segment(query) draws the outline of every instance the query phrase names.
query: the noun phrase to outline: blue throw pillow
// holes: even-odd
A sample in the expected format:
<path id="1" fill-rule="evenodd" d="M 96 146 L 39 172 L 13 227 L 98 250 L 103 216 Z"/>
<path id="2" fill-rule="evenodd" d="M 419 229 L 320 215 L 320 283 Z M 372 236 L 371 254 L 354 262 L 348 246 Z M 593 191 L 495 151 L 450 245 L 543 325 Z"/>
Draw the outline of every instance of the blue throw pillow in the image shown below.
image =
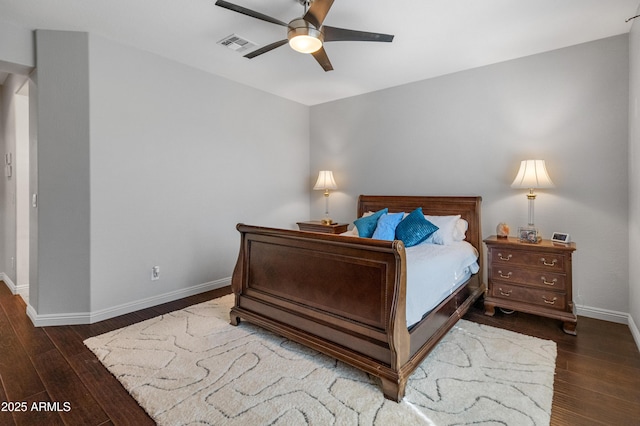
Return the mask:
<path id="1" fill-rule="evenodd" d="M 372 215 L 360 218 L 354 221 L 354 225 L 358 228 L 358 234 L 360 237 L 371 238 L 376 228 L 378 220 L 380 217 L 388 212 L 387 207 L 377 212 Z"/>
<path id="2" fill-rule="evenodd" d="M 377 226 L 373 234 L 372 238 L 376 239 L 385 240 L 395 240 L 395 231 L 398 224 L 400 223 L 404 216 L 404 212 L 397 213 L 385 214 L 378 219 Z"/>
<path id="3" fill-rule="evenodd" d="M 419 244 L 425 240 L 439 228 L 424 217 L 421 206 L 412 212 L 397 225 L 396 230 L 395 237 L 403 242 L 407 248 Z"/>

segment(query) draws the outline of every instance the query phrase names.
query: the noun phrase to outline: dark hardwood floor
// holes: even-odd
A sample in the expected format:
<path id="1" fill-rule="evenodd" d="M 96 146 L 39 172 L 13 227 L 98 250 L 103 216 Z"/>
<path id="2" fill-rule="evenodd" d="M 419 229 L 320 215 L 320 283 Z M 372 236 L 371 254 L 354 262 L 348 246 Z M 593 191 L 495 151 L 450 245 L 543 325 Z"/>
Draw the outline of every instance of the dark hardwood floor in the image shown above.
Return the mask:
<path id="1" fill-rule="evenodd" d="M 3 409 L 0 413 L 0 425 L 145 425 L 154 423 L 119 383 L 81 342 L 87 338 L 230 293 L 227 287 L 89 325 L 34 328 L 26 314 L 26 306 L 20 297 L 12 295 L 3 282 L 0 287 L 0 399 Z M 506 315 L 498 312 L 494 318 L 483 315 L 482 305 L 478 302 L 464 318 L 469 320 L 556 341 L 558 350 L 551 425 L 640 425 L 640 354 L 627 326 L 581 317 L 578 322 L 578 337 L 563 334 L 558 321 L 517 313 Z"/>

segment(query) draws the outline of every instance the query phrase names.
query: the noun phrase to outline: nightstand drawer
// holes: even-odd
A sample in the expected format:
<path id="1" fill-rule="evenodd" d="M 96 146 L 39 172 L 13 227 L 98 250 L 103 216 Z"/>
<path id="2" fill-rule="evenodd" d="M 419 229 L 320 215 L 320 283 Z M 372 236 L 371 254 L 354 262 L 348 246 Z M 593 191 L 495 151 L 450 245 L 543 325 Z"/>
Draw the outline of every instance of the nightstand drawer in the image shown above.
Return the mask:
<path id="1" fill-rule="evenodd" d="M 500 283 L 496 283 L 492 289 L 492 296 L 497 298 L 523 302 L 542 306 L 553 309 L 564 310 L 566 307 L 566 294 L 525 287 L 516 286 Z"/>
<path id="2" fill-rule="evenodd" d="M 538 287 L 542 288 L 562 291 L 566 289 L 566 275 L 554 272 L 542 271 L 535 269 L 512 268 L 510 265 L 494 265 L 490 269 L 490 278 L 496 281 L 512 283 L 516 283 Z"/>
<path id="3" fill-rule="evenodd" d="M 508 247 L 495 247 L 490 249 L 491 261 L 493 265 L 504 264 L 509 264 L 524 265 L 532 267 L 538 267 L 551 270 L 564 271 L 566 262 L 565 255 L 551 252 L 539 252 L 520 250 L 513 250 Z"/>

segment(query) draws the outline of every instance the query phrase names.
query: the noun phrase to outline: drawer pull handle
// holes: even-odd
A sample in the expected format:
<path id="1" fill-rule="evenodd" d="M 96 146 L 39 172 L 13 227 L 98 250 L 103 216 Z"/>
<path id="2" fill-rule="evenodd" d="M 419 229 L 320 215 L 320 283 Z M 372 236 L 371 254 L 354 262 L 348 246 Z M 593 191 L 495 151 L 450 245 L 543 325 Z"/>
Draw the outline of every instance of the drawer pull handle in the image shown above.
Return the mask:
<path id="1" fill-rule="evenodd" d="M 558 261 L 557 259 L 553 259 L 549 264 L 544 257 L 539 260 L 546 266 L 555 266 Z"/>
<path id="2" fill-rule="evenodd" d="M 506 279 L 510 279 L 512 272 L 508 272 L 505 276 L 502 271 L 503 270 L 499 270 L 498 272 L 500 277 Z"/>
<path id="3" fill-rule="evenodd" d="M 513 290 L 508 290 L 510 291 L 506 292 L 501 288 L 499 288 L 499 291 L 502 296 L 509 297 Z"/>
<path id="4" fill-rule="evenodd" d="M 503 253 L 498 253 L 498 255 L 499 259 L 504 261 L 508 261 L 512 258 L 512 254 L 510 254 L 505 257 L 501 254 Z"/>
<path id="5" fill-rule="evenodd" d="M 546 281 L 546 278 L 543 276 L 541 276 L 541 281 L 542 279 L 543 284 L 551 286 L 553 286 L 557 283 L 558 279 L 556 278 L 555 278 L 550 282 Z"/>
<path id="6" fill-rule="evenodd" d="M 545 303 L 550 305 L 554 305 L 557 300 L 557 297 L 555 297 L 551 300 L 549 300 L 544 296 L 542 296 L 543 299 Z"/>

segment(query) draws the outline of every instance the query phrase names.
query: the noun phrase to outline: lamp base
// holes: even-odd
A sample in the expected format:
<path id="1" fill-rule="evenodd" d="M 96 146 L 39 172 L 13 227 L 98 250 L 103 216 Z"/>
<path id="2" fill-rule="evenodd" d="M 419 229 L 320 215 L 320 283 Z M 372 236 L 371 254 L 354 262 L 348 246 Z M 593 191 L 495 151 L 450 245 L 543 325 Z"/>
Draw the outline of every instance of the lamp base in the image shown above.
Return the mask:
<path id="1" fill-rule="evenodd" d="M 333 222 L 331 218 L 323 218 L 322 220 L 321 218 L 321 223 L 324 225 L 331 225 Z"/>
<path id="2" fill-rule="evenodd" d="M 541 242 L 542 238 L 537 228 L 533 226 L 530 225 L 526 226 L 522 226 L 518 228 L 518 237 L 520 242 L 527 243 L 533 243 L 533 244 Z"/>

